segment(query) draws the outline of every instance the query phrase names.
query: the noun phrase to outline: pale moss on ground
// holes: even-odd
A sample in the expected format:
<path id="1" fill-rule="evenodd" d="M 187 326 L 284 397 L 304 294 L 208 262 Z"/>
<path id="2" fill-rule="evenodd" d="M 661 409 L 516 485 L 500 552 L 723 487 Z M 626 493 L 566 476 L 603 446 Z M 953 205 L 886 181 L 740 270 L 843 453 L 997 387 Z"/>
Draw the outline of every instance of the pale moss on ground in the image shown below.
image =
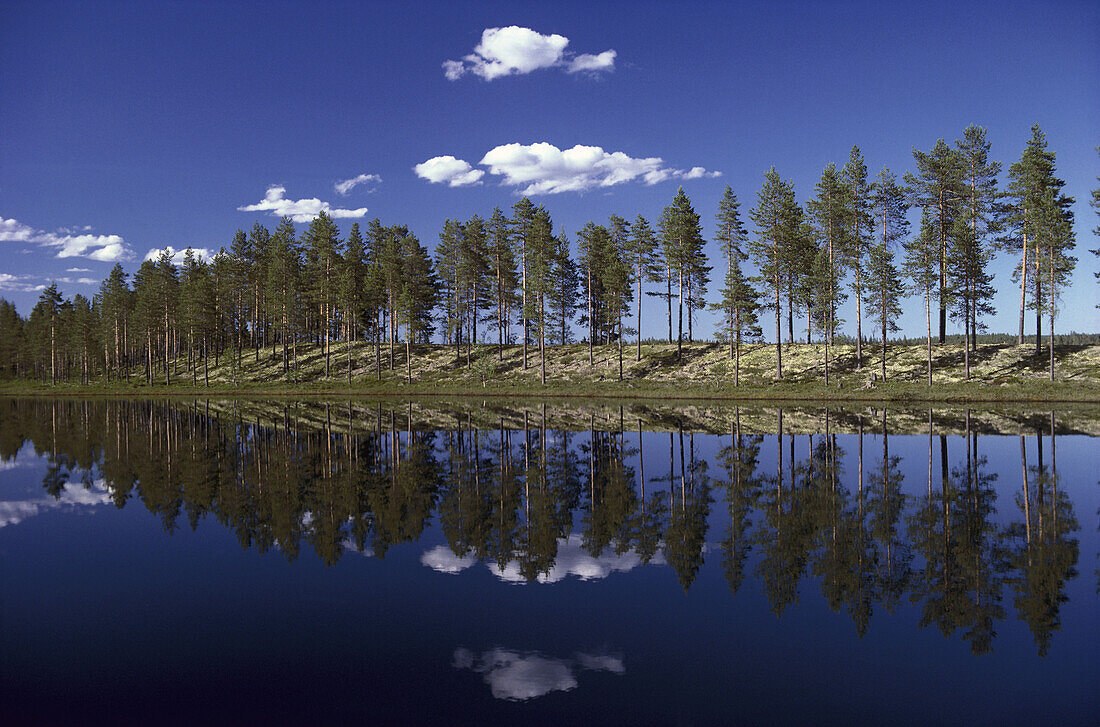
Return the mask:
<path id="1" fill-rule="evenodd" d="M 456 357 L 455 348 L 439 345 L 412 346 L 412 379 L 488 389 L 503 385 L 542 386 L 538 347 L 529 347 L 527 369 L 523 367 L 521 346 L 505 347 L 502 357 L 494 344 L 475 345 L 468 361 L 465 349 Z M 641 361 L 637 361 L 635 346 L 624 347 L 623 375 L 627 388 L 631 382 L 651 384 L 686 384 L 726 389 L 734 384 L 734 364 L 724 343 L 686 343 L 679 361 L 675 344 L 643 344 Z M 239 371 L 224 356 L 220 365 L 211 367 L 211 380 L 226 383 L 263 382 L 347 382 L 347 347 L 343 342 L 332 345 L 329 376 L 325 378 L 325 361 L 319 346 L 299 346 L 297 370 L 284 377 L 280 351 L 261 350 L 258 363 L 252 350 L 245 352 Z M 985 344 L 971 354 L 971 382 L 998 385 L 1049 381 L 1049 348 L 1036 357 L 1034 345 Z M 618 349 L 613 346 L 595 346 L 591 364 L 586 344 L 546 347 L 547 384 L 618 382 Z M 872 378 L 880 377 L 880 348 L 875 344 L 864 345 L 864 368 L 857 368 L 854 344 L 830 347 L 830 383 L 843 391 L 873 386 Z M 1100 385 L 1100 345 L 1056 347 L 1055 382 L 1078 381 Z M 822 344 L 784 344 L 782 348 L 784 382 L 824 384 L 824 348 Z M 919 345 L 887 346 L 886 381 L 927 383 L 926 347 Z M 740 384 L 750 387 L 775 384 L 775 345 L 747 344 L 741 347 Z M 933 385 L 965 382 L 962 344 L 933 345 Z M 353 382 L 368 383 L 378 378 L 374 346 L 362 343 L 353 345 Z M 405 347 L 394 347 L 394 370 L 389 370 L 389 346 L 382 347 L 382 380 L 396 383 L 406 379 Z"/>

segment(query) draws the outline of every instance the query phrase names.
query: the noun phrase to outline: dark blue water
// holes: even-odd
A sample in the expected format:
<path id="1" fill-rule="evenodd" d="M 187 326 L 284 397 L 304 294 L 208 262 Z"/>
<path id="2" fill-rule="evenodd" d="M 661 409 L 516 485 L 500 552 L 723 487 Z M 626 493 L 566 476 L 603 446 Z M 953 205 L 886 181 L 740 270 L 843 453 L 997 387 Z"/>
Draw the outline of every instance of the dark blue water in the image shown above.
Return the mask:
<path id="1" fill-rule="evenodd" d="M 384 407 L 310 404 L 0 401 L 0 717 L 5 724 L 355 723 L 360 724 L 1098 724 L 1100 678 L 1098 441 L 1078 414 L 1045 412 L 994 414 L 937 413 L 929 436 L 926 412 L 887 412 L 885 437 L 881 411 L 786 410 L 782 436 L 776 411 L 638 409 L 559 413 L 531 406 L 525 430 L 518 407 L 503 414 L 446 409 L 409 414 L 404 404 Z"/>

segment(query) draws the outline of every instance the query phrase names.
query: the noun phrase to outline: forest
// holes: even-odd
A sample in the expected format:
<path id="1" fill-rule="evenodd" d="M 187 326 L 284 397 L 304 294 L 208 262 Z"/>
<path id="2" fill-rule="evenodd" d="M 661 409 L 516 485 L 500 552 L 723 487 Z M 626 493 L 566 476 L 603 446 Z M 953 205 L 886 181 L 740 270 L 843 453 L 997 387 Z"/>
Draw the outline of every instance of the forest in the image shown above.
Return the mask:
<path id="1" fill-rule="evenodd" d="M 915 171 L 898 175 L 885 168 L 873 179 L 857 146 L 842 167 L 829 163 L 806 204 L 797 202 L 793 184 L 771 168 L 747 213 L 728 185 L 716 210 L 714 239 L 723 258 L 708 259 L 699 215 L 682 188 L 655 218 L 610 216 L 606 223 L 588 222 L 572 240 L 555 229 L 549 210 L 523 196 L 509 210 L 444 222 L 433 254 L 406 226 L 378 221 L 352 224 L 345 237 L 323 210 L 300 235 L 288 217 L 271 230 L 257 222 L 206 261 L 190 250 L 144 261 L 132 278 L 116 263 L 94 296 L 63 297 L 55 282 L 45 288 L 27 318 L 0 298 L 0 378 L 51 383 L 131 382 L 211 384 L 211 366 L 233 373 L 250 357 L 276 362 L 284 380 L 299 380 L 300 356 L 307 350 L 323 359 L 323 377 L 413 378 L 413 353 L 424 344 L 452 347 L 455 366 L 471 366 L 476 352 L 492 345 L 502 361 L 506 348 L 521 350 L 523 371 L 537 366 L 542 385 L 547 383 L 547 347 L 586 342 L 590 364 L 597 346 L 614 353 L 623 380 L 625 356 L 641 362 L 643 341 L 668 339 L 679 363 L 684 345 L 709 338 L 727 345 L 734 387 L 740 384 L 742 345 L 772 337 L 775 381 L 784 379 L 784 347 L 804 331 L 807 343 L 824 344 L 823 381 L 829 385 L 838 341 L 854 341 L 854 367 L 878 366 L 885 380 L 888 337 L 896 334 L 903 304 L 921 306 L 926 330 L 908 333 L 926 346 L 927 385 L 933 384 L 933 346 L 947 342 L 949 318 L 962 334 L 962 376 L 968 380 L 995 291 L 989 264 L 999 254 L 1015 260 L 1014 283 L 1019 289 L 1018 345 L 1024 343 L 1025 316 L 1034 314 L 1035 357 L 1041 357 L 1045 318 L 1051 381 L 1055 378 L 1054 334 L 1060 296 L 1076 268 L 1073 199 L 1065 194 L 1044 135 L 1038 125 L 1001 186 L 1002 163 L 992 159 L 984 128 L 971 126 L 953 144 L 940 139 L 929 151 L 913 151 Z M 854 335 L 842 335 L 838 308 L 848 299 L 855 303 Z M 658 298 L 666 320 L 642 319 L 642 300 Z M 698 331 L 697 319 L 704 308 L 717 312 L 720 323 L 715 331 Z M 865 343 L 877 340 L 877 363 Z M 1100 189 L 1090 202 L 1100 213 Z M 921 221 L 911 230 L 911 209 Z"/>

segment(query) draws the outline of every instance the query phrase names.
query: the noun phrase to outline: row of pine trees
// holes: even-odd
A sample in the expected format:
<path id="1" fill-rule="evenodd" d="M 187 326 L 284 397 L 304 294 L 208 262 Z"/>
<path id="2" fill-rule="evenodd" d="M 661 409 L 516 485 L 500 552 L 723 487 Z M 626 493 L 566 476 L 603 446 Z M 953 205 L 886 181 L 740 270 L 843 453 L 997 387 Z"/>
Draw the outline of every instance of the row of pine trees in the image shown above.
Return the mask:
<path id="1" fill-rule="evenodd" d="M 301 236 L 287 217 L 272 232 L 257 222 L 207 262 L 188 249 L 178 260 L 167 252 L 143 262 L 132 279 L 116 264 L 92 300 L 80 295 L 64 300 L 55 284 L 46 287 L 26 320 L 6 301 L 0 300 L 0 359 L 3 375 L 52 381 L 172 380 L 183 377 L 208 383 L 211 363 L 237 372 L 246 356 L 276 362 L 285 379 L 296 377 L 304 355 L 322 358 L 324 375 L 331 377 L 336 354 L 350 382 L 357 367 L 367 366 L 379 378 L 398 367 L 396 349 L 403 348 L 404 377 L 412 378 L 412 346 L 436 341 L 454 347 L 457 362 L 471 365 L 474 345 L 521 346 L 524 369 L 537 349 L 541 378 L 546 381 L 546 347 L 585 339 L 591 364 L 597 344 L 617 346 L 620 379 L 626 339 L 633 337 L 641 361 L 643 337 L 665 337 L 666 330 L 642 330 L 643 297 L 657 297 L 667 314 L 667 337 L 681 355 L 683 342 L 695 340 L 694 322 L 705 307 L 720 314 L 716 338 L 727 343 L 739 385 L 741 343 L 762 338 L 766 310 L 774 317 L 775 378 L 783 379 L 783 332 L 790 343 L 804 315 L 807 340 L 824 342 L 826 384 L 830 380 L 830 350 L 840 329 L 839 308 L 849 297 L 855 305 L 855 365 L 864 367 L 865 326 L 879 338 L 883 378 L 887 335 L 896 330 L 903 299 L 912 295 L 925 310 L 929 386 L 932 382 L 932 341 L 945 342 L 949 316 L 963 331 L 965 377 L 995 293 L 989 264 L 998 253 L 1013 256 L 1020 293 L 1019 343 L 1023 343 L 1025 311 L 1035 312 L 1036 356 L 1041 354 L 1042 318 L 1049 319 L 1051 379 L 1054 375 L 1053 335 L 1058 299 L 1076 264 L 1072 204 L 1055 172 L 1055 157 L 1038 125 L 1000 187 L 1001 162 L 992 160 L 984 129 L 971 125 L 953 145 L 940 139 L 928 152 L 913 150 L 916 170 L 900 177 L 885 168 L 872 180 L 858 146 L 841 169 L 829 163 L 806 204 L 797 203 L 794 186 L 771 168 L 747 217 L 755 229 L 750 236 L 737 195 L 727 186 L 718 206 L 714 239 L 723 254 L 717 272 L 706 254 L 699 216 L 682 187 L 653 223 L 639 214 L 632 222 L 613 214 L 606 224 L 586 223 L 574 243 L 554 226 L 548 209 L 524 197 L 505 212 L 444 222 L 434 255 L 403 225 L 353 224 L 344 239 L 328 214 L 320 212 Z M 719 281 L 716 301 L 706 302 L 712 277 Z M 920 210 L 919 230 L 910 230 L 909 212 Z M 370 350 L 369 362 L 354 360 Z"/>

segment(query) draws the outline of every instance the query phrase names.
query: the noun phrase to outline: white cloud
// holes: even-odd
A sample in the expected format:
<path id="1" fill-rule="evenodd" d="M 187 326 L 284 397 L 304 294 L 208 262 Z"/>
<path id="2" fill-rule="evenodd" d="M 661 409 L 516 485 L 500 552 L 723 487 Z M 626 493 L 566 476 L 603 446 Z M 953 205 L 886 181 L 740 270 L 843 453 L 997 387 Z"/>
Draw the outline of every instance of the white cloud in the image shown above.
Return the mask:
<path id="1" fill-rule="evenodd" d="M 621 657 L 611 655 L 578 653 L 571 659 L 548 657 L 535 652 L 522 653 L 517 651 L 498 647 L 477 655 L 467 649 L 461 647 L 454 652 L 452 666 L 457 669 L 468 669 L 483 675 L 483 680 L 489 685 L 494 698 L 512 701 L 524 701 L 546 695 L 554 691 L 570 691 L 578 686 L 576 674 L 581 670 L 606 671 L 617 674 L 625 674 L 625 667 Z"/>
<path id="2" fill-rule="evenodd" d="M 339 181 L 334 184 L 334 190 L 342 196 L 346 196 L 354 187 L 364 184 L 372 183 L 377 184 L 382 182 L 380 175 L 362 173 L 355 177 Z"/>
<path id="3" fill-rule="evenodd" d="M 591 73 L 614 70 L 614 62 L 617 55 L 616 50 L 610 49 L 598 54 L 582 54 L 577 56 L 570 61 L 566 69 L 568 73 L 576 73 L 580 72 Z"/>
<path id="4" fill-rule="evenodd" d="M 31 292 L 39 288 L 35 284 L 28 281 L 34 280 L 34 276 L 24 275 L 17 275 L 6 273 L 0 273 L 0 290 L 23 292 Z"/>
<path id="5" fill-rule="evenodd" d="M 130 259 L 133 252 L 119 235 L 99 235 L 84 234 L 80 235 L 64 235 L 42 244 L 59 248 L 56 258 L 81 257 L 104 262 L 113 262 Z"/>
<path id="6" fill-rule="evenodd" d="M 519 193 L 525 195 L 552 194 L 567 192 L 579 192 L 598 187 L 609 187 L 639 179 L 649 186 L 670 179 L 696 179 L 720 174 L 697 166 L 686 172 L 666 166 L 660 157 L 634 158 L 620 151 L 608 152 L 598 146 L 577 145 L 565 151 L 544 141 L 526 145 L 513 143 L 498 146 L 486 153 L 479 164 L 488 167 L 491 174 L 502 176 L 504 185 L 520 188 Z"/>
<path id="7" fill-rule="evenodd" d="M 158 259 L 162 252 L 167 251 L 175 265 L 183 265 L 185 249 L 177 249 L 170 245 L 162 248 L 154 248 L 149 250 L 143 260 L 154 260 Z M 195 248 L 190 248 L 195 256 L 207 262 L 211 262 L 213 258 L 213 253 L 207 248 Z"/>
<path id="8" fill-rule="evenodd" d="M 570 40 L 559 34 L 544 35 L 528 28 L 516 26 L 502 28 L 488 28 L 483 31 L 480 43 L 462 61 L 448 60 L 442 64 L 445 77 L 451 81 L 457 80 L 467 73 L 472 73 L 488 81 L 505 76 L 526 74 L 538 69 L 562 67 L 569 73 L 580 72 L 594 73 L 613 70 L 616 52 L 610 49 L 597 55 L 587 54 L 571 57 L 565 52 Z"/>
<path id="9" fill-rule="evenodd" d="M 71 268 L 66 268 L 66 272 L 72 273 L 87 272 L 91 272 L 91 269 L 75 267 Z"/>
<path id="10" fill-rule="evenodd" d="M 316 198 L 310 198 L 295 200 L 289 200 L 285 198 L 286 188 L 280 185 L 273 185 L 268 188 L 264 199 L 259 203 L 237 207 L 237 211 L 248 212 L 270 212 L 272 216 L 277 217 L 289 216 L 296 223 L 308 223 L 323 210 L 332 218 L 361 218 L 367 214 L 367 208 L 348 209 L 332 208 L 328 202 L 324 202 Z"/>
<path id="11" fill-rule="evenodd" d="M 465 186 L 479 183 L 485 172 L 481 170 L 473 169 L 469 163 L 449 155 L 434 157 L 415 166 L 414 171 L 420 177 L 432 183 L 440 183 L 445 182 L 451 187 Z"/>
<path id="12" fill-rule="evenodd" d="M 47 247 L 58 248 L 56 258 L 81 257 L 106 262 L 114 262 L 131 259 L 133 253 L 122 237 L 117 235 L 99 235 L 87 234 L 90 226 L 74 228 L 62 228 L 57 232 L 47 232 L 35 229 L 21 223 L 14 219 L 4 219 L 0 216 L 0 241 L 32 242 Z M 74 234 L 80 230 L 83 234 Z"/>
<path id="13" fill-rule="evenodd" d="M 13 219 L 5 219 L 0 215 L 0 241 L 29 242 L 40 233 L 36 230 Z"/>
<path id="14" fill-rule="evenodd" d="M 54 279 L 58 282 L 67 284 L 90 285 L 96 285 L 100 282 L 98 279 L 86 277 L 73 278 L 68 276 Z"/>

